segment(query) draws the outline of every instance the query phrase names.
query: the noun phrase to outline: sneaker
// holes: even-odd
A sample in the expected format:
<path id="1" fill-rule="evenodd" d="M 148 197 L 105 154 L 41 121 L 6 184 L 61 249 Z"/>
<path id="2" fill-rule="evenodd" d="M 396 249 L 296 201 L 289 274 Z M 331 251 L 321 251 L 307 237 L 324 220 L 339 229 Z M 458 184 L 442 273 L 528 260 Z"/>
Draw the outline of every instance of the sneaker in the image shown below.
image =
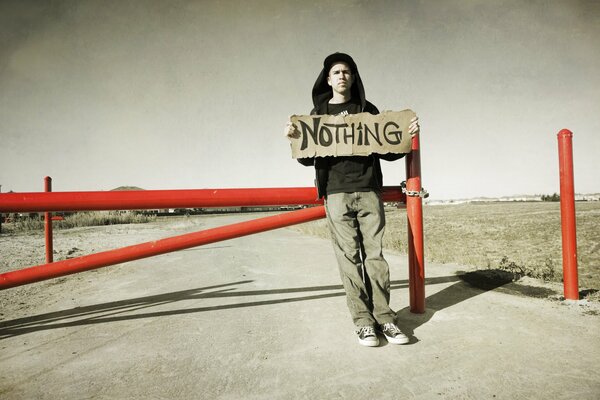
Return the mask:
<path id="1" fill-rule="evenodd" d="M 357 329 L 358 340 L 359 344 L 364 345 L 362 346 L 377 347 L 379 344 L 379 340 L 377 336 L 373 327 L 371 326 L 365 326 Z"/>
<path id="2" fill-rule="evenodd" d="M 389 343 L 396 344 L 405 344 L 409 343 L 409 338 L 392 322 L 388 323 L 384 323 L 381 327 L 382 332 L 388 341 Z"/>

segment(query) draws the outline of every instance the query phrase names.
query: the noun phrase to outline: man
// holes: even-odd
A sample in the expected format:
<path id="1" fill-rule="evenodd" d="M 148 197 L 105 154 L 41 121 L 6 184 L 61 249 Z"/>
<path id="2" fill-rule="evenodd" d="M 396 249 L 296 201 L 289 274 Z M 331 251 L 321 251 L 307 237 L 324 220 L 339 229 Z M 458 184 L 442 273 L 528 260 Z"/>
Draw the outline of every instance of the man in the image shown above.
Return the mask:
<path id="1" fill-rule="evenodd" d="M 376 329 L 380 329 L 390 344 L 408 344 L 409 339 L 395 324 L 395 312 L 389 307 L 390 293 L 389 267 L 382 253 L 382 241 L 385 225 L 385 217 L 381 195 L 383 181 L 380 159 L 391 161 L 401 158 L 403 154 L 372 155 L 366 156 L 319 157 L 299 159 L 300 163 L 306 166 L 314 166 L 316 171 L 316 182 L 319 198 L 324 197 L 328 223 L 350 314 L 357 329 L 358 340 L 361 345 L 374 347 L 380 345 Z M 313 109 L 310 114 L 344 115 L 365 112 L 378 115 L 378 109 L 366 100 L 364 88 L 355 62 L 348 54 L 334 53 L 325 58 L 323 68 L 312 89 Z M 284 134 L 290 138 L 298 138 L 301 134 L 295 125 L 288 121 Z M 414 136 L 419 132 L 418 118 L 413 118 L 408 132 Z"/>

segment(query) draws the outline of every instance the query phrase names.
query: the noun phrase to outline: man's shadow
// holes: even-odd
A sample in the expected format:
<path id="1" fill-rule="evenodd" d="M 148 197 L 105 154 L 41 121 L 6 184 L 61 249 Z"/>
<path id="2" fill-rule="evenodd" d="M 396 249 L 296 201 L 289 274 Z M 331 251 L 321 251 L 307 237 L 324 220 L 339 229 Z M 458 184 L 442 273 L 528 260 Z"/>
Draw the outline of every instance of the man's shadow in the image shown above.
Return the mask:
<path id="1" fill-rule="evenodd" d="M 428 322 L 433 316 L 437 312 L 467 300 L 483 293 L 494 290 L 514 295 L 521 295 L 540 298 L 546 298 L 557 293 L 547 288 L 530 286 L 514 282 L 520 278 L 511 272 L 495 269 L 487 269 L 468 272 L 459 271 L 455 277 L 455 283 L 425 298 L 426 311 L 421 314 L 411 312 L 409 306 L 397 311 L 396 321 L 402 330 L 410 339 L 409 345 L 419 342 L 413 331 Z"/>
<path id="2" fill-rule="evenodd" d="M 471 286 L 464 282 L 459 280 L 451 285 L 431 295 L 426 297 L 425 302 L 426 308 L 424 313 L 412 313 L 409 306 L 398 311 L 396 315 L 396 320 L 397 324 L 401 329 L 410 339 L 409 345 L 416 343 L 420 340 L 415 336 L 415 330 L 419 327 L 430 321 L 434 314 L 439 311 L 467 300 L 485 292 L 487 290 L 478 289 Z"/>

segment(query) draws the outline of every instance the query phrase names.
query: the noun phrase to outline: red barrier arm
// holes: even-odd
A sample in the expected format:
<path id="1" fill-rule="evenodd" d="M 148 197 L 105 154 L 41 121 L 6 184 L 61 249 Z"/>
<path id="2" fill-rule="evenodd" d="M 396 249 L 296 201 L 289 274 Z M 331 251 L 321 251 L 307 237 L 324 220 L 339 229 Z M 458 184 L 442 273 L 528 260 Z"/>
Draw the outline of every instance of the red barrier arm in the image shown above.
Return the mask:
<path id="1" fill-rule="evenodd" d="M 322 199 L 317 199 L 317 193 L 315 187 L 303 187 L 301 188 L 277 188 L 215 189 L 173 190 L 153 190 L 90 192 L 8 193 L 0 193 L 0 212 L 78 211 L 103 210 L 163 209 L 168 208 L 199 208 L 222 207 L 251 206 L 267 206 L 309 204 L 323 204 Z M 405 198 L 399 186 L 384 187 L 384 201 L 391 201 L 404 202 Z"/>
<path id="2" fill-rule="evenodd" d="M 6 289 L 12 287 L 93 269 L 148 257 L 193 247 L 252 234 L 318 219 L 325 217 L 325 210 L 323 206 L 319 206 L 281 214 L 207 230 L 173 237 L 126 247 L 80 257 L 27 268 L 2 274 L 0 274 L 0 289 Z M 399 188 L 387 188 L 384 192 L 384 201 L 400 201 L 403 197 Z M 291 204 L 296 204 L 297 198 Z M 266 201 L 273 201 L 269 197 Z M 314 189 L 310 188 L 314 194 Z"/>
<path id="3" fill-rule="evenodd" d="M 325 217 L 325 210 L 323 206 L 319 206 L 243 222 L 206 230 L 139 244 L 112 250 L 27 268 L 2 274 L 0 274 L 0 289 L 4 289 L 107 266 L 126 262 L 211 243 L 239 237 L 309 221 Z"/>

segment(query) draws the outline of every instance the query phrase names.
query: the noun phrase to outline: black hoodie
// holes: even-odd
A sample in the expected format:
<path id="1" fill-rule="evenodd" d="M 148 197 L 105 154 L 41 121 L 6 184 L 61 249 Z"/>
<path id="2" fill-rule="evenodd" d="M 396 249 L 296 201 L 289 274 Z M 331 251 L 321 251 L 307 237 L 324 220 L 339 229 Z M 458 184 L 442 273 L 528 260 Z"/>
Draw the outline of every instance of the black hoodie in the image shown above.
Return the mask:
<path id="1" fill-rule="evenodd" d="M 328 113 L 328 102 L 333 96 L 333 92 L 331 87 L 327 82 L 327 78 L 330 70 L 335 62 L 344 62 L 348 64 L 354 76 L 354 82 L 351 88 L 352 101 L 359 105 L 361 112 L 368 112 L 372 114 L 379 114 L 378 108 L 366 100 L 364 87 L 355 62 L 349 55 L 342 53 L 334 53 L 325 59 L 323 68 L 317 78 L 312 90 L 312 98 L 314 107 L 311 112 L 311 115 L 323 115 Z M 299 158 L 297 161 L 306 166 L 315 166 L 316 178 L 315 182 L 317 189 L 319 198 L 325 197 L 331 164 L 332 157 L 313 157 L 309 158 Z M 373 164 L 374 190 L 380 191 L 383 184 L 383 177 L 379 160 L 381 158 L 388 161 L 393 161 L 402 158 L 404 154 L 391 154 L 384 154 L 386 155 L 372 154 L 369 157 Z"/>

